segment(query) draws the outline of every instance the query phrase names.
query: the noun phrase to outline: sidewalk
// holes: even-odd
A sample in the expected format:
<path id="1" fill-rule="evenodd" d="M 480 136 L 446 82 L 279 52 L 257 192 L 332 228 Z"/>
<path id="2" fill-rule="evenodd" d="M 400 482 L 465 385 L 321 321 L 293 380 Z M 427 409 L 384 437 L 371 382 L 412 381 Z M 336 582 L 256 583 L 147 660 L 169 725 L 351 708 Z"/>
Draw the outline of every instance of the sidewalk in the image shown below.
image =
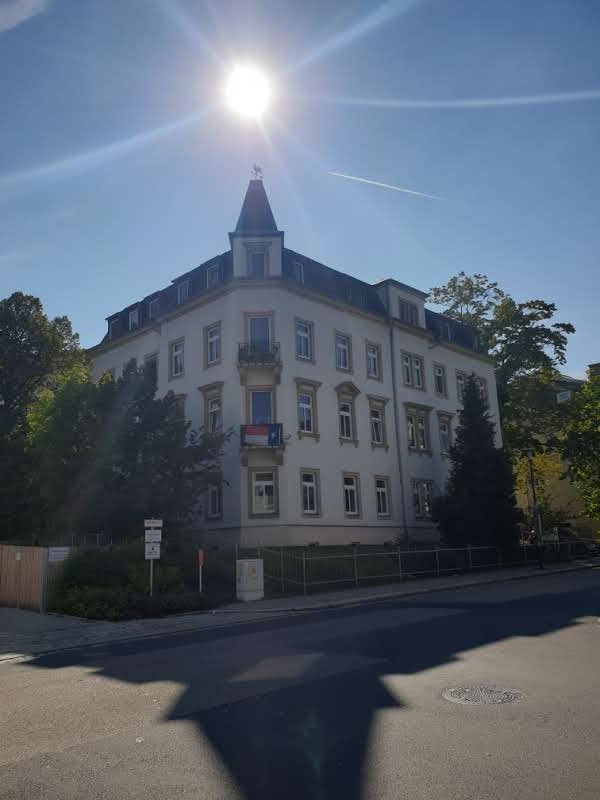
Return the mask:
<path id="1" fill-rule="evenodd" d="M 213 629 L 283 617 L 294 614 L 314 612 L 333 608 L 348 607 L 416 595 L 524 579 L 538 578 L 600 566 L 600 558 L 549 566 L 543 572 L 536 567 L 524 567 L 463 575 L 451 575 L 438 578 L 411 580 L 401 583 L 350 589 L 312 595 L 279 598 L 248 603 L 236 603 L 208 612 L 198 612 L 156 619 L 146 619 L 116 622 L 89 621 L 51 614 L 40 615 L 33 612 L 9 608 L 0 608 L 0 662 L 26 659 L 42 654 L 78 647 L 160 636 L 188 631 Z"/>

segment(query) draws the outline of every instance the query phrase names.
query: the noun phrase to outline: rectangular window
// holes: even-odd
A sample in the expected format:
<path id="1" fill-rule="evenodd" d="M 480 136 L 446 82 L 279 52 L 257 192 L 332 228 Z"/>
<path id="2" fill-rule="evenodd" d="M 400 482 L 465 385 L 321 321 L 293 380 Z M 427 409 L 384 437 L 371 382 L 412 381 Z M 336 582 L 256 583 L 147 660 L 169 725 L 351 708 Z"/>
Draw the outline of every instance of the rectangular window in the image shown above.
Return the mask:
<path id="1" fill-rule="evenodd" d="M 312 332 L 312 323 L 303 320 L 297 319 L 295 325 L 296 358 L 311 361 L 313 353 Z"/>
<path id="2" fill-rule="evenodd" d="M 185 419 L 185 415 L 186 395 L 184 394 L 174 395 L 174 401 L 176 413 L 181 419 Z"/>
<path id="3" fill-rule="evenodd" d="M 304 283 L 304 265 L 300 262 L 294 262 L 294 279 L 298 284 L 303 285 Z"/>
<path id="4" fill-rule="evenodd" d="M 424 389 L 424 360 L 421 356 L 408 353 L 402 353 L 402 371 L 404 384 L 422 390 Z"/>
<path id="5" fill-rule="evenodd" d="M 367 371 L 368 378 L 381 379 L 381 349 L 379 345 L 367 342 L 366 349 Z"/>
<path id="6" fill-rule="evenodd" d="M 466 383 L 466 373 L 457 371 L 456 374 L 457 396 L 459 402 L 463 403 L 464 394 Z"/>
<path id="7" fill-rule="evenodd" d="M 352 408 L 352 401 L 340 400 L 339 403 L 339 426 L 340 436 L 342 439 L 351 440 L 353 439 Z"/>
<path id="8" fill-rule="evenodd" d="M 221 323 L 217 323 L 210 326 L 205 329 L 205 338 L 206 362 L 207 366 L 220 362 L 221 358 Z"/>
<path id="9" fill-rule="evenodd" d="M 271 333 L 270 329 L 271 323 L 271 317 L 266 316 L 250 316 L 248 319 L 248 335 L 250 348 L 253 353 L 268 353 L 270 349 Z"/>
<path id="10" fill-rule="evenodd" d="M 158 381 L 158 354 L 156 353 L 145 356 L 144 360 L 144 364 L 145 368 L 149 371 L 152 376 L 154 381 Z"/>
<path id="11" fill-rule="evenodd" d="M 211 519 L 220 518 L 222 515 L 222 486 L 212 485 L 208 487 L 207 496 L 207 518 Z"/>
<path id="12" fill-rule="evenodd" d="M 358 476 L 345 474 L 343 477 L 344 503 L 345 511 L 346 516 L 357 516 L 360 514 L 358 481 Z"/>
<path id="13" fill-rule="evenodd" d="M 415 480 L 412 485 L 413 491 L 413 503 L 415 519 L 431 519 L 432 505 L 433 485 L 431 481 L 421 480 Z"/>
<path id="14" fill-rule="evenodd" d="M 275 471 L 253 471 L 251 474 L 251 505 L 252 513 L 258 515 L 276 515 L 277 509 Z"/>
<path id="15" fill-rule="evenodd" d="M 385 412 L 385 406 L 383 401 L 376 400 L 375 398 L 369 398 L 370 429 L 371 431 L 371 442 L 373 445 L 384 446 L 387 444 L 386 439 Z"/>
<path id="16" fill-rule="evenodd" d="M 207 398 L 207 422 L 208 432 L 214 434 L 222 431 L 222 399 L 220 394 Z"/>
<path id="17" fill-rule="evenodd" d="M 221 281 L 221 268 L 219 263 L 211 265 L 207 268 L 206 273 L 206 284 L 207 290 L 218 286 Z"/>
<path id="18" fill-rule="evenodd" d="M 351 341 L 348 335 L 336 333 L 335 337 L 336 359 L 336 368 L 340 370 L 349 371 L 351 370 Z"/>
<path id="19" fill-rule="evenodd" d="M 429 424 L 429 412 L 423 409 L 416 409 L 412 408 L 407 410 L 407 423 L 408 445 L 410 449 L 425 451 L 430 451 Z"/>
<path id="20" fill-rule="evenodd" d="M 156 319 L 159 314 L 159 298 L 155 298 L 150 300 L 148 304 L 148 315 L 149 319 Z"/>
<path id="21" fill-rule="evenodd" d="M 118 334 L 119 330 L 118 329 L 119 324 L 119 320 L 111 320 L 109 323 L 109 337 L 110 339 L 115 338 Z"/>
<path id="22" fill-rule="evenodd" d="M 177 285 L 177 301 L 179 305 L 187 301 L 189 297 L 190 285 L 190 280 L 186 280 Z"/>
<path id="23" fill-rule="evenodd" d="M 436 396 L 447 397 L 446 371 L 444 366 L 439 364 L 434 364 L 434 383 Z"/>
<path id="24" fill-rule="evenodd" d="M 272 392 L 268 390 L 252 390 L 250 401 L 251 424 L 269 424 L 273 422 L 273 399 Z"/>
<path id="25" fill-rule="evenodd" d="M 390 517 L 389 487 L 389 479 L 384 477 L 375 478 L 377 517 Z"/>
<path id="26" fill-rule="evenodd" d="M 319 511 L 318 482 L 317 472 L 313 470 L 301 470 L 301 483 L 302 513 L 305 515 L 317 515 Z"/>
<path id="27" fill-rule="evenodd" d="M 184 340 L 180 338 L 180 340 L 170 343 L 170 378 L 174 378 L 183 375 L 184 371 Z"/>
<path id="28" fill-rule="evenodd" d="M 249 253 L 249 273 L 250 277 L 259 279 L 265 277 L 265 267 L 266 255 L 264 251 L 253 251 Z"/>
<path id="29" fill-rule="evenodd" d="M 482 402 L 487 406 L 488 398 L 487 381 L 481 377 L 477 377 L 475 380 Z"/>
<path id="30" fill-rule="evenodd" d="M 450 418 L 447 416 L 439 415 L 440 448 L 442 454 L 448 454 L 451 446 L 451 427 Z"/>
<path id="31" fill-rule="evenodd" d="M 139 310 L 136 308 L 129 312 L 128 322 L 129 330 L 132 331 L 136 330 L 139 326 Z"/>
<path id="32" fill-rule="evenodd" d="M 297 396 L 298 406 L 298 420 L 299 430 L 305 433 L 314 433 L 313 406 L 313 394 L 311 393 L 299 391 Z"/>
<path id="33" fill-rule="evenodd" d="M 418 310 L 416 304 L 407 301 L 399 298 L 399 317 L 400 321 L 408 325 L 414 326 L 418 326 Z"/>

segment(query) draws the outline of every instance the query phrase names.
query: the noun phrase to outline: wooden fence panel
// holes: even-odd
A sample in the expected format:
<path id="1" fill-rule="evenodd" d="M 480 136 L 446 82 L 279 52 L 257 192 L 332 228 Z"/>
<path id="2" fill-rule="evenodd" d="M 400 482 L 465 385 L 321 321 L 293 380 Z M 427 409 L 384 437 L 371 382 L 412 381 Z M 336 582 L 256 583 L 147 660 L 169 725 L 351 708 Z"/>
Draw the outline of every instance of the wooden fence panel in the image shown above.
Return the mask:
<path id="1" fill-rule="evenodd" d="M 46 547 L 32 547 L 12 545 L 0 545 L 0 605 L 3 605 L 40 611 L 45 611 L 44 592 L 48 553 Z"/>

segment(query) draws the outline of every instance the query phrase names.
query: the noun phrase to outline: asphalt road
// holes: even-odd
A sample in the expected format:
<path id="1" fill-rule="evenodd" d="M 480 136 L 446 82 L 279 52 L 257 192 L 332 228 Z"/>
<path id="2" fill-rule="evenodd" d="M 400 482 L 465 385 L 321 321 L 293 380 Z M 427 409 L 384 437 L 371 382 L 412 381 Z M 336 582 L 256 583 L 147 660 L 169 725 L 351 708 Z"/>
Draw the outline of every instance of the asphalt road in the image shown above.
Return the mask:
<path id="1" fill-rule="evenodd" d="M 26 664 L 0 664 L 0 798 L 39 800 L 155 798 L 283 798 L 287 800 L 320 798 L 507 800 L 600 798 L 600 624 L 600 569 L 564 575 L 446 592 L 220 630 L 180 634 L 53 655 Z M 525 694 L 518 702 L 501 705 L 461 705 L 444 700 L 442 692 L 449 687 L 483 684 L 508 687 Z"/>

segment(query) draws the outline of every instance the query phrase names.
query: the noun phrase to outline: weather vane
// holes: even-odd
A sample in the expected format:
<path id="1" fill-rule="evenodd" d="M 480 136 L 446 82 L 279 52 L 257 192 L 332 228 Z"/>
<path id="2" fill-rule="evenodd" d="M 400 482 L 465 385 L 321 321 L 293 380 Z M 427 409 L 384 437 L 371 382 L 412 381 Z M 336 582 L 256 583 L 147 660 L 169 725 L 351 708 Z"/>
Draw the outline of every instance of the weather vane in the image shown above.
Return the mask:
<path id="1" fill-rule="evenodd" d="M 252 172 L 253 178 L 256 180 L 261 180 L 262 182 L 263 176 L 263 171 L 261 167 L 255 163 L 253 165 Z"/>

